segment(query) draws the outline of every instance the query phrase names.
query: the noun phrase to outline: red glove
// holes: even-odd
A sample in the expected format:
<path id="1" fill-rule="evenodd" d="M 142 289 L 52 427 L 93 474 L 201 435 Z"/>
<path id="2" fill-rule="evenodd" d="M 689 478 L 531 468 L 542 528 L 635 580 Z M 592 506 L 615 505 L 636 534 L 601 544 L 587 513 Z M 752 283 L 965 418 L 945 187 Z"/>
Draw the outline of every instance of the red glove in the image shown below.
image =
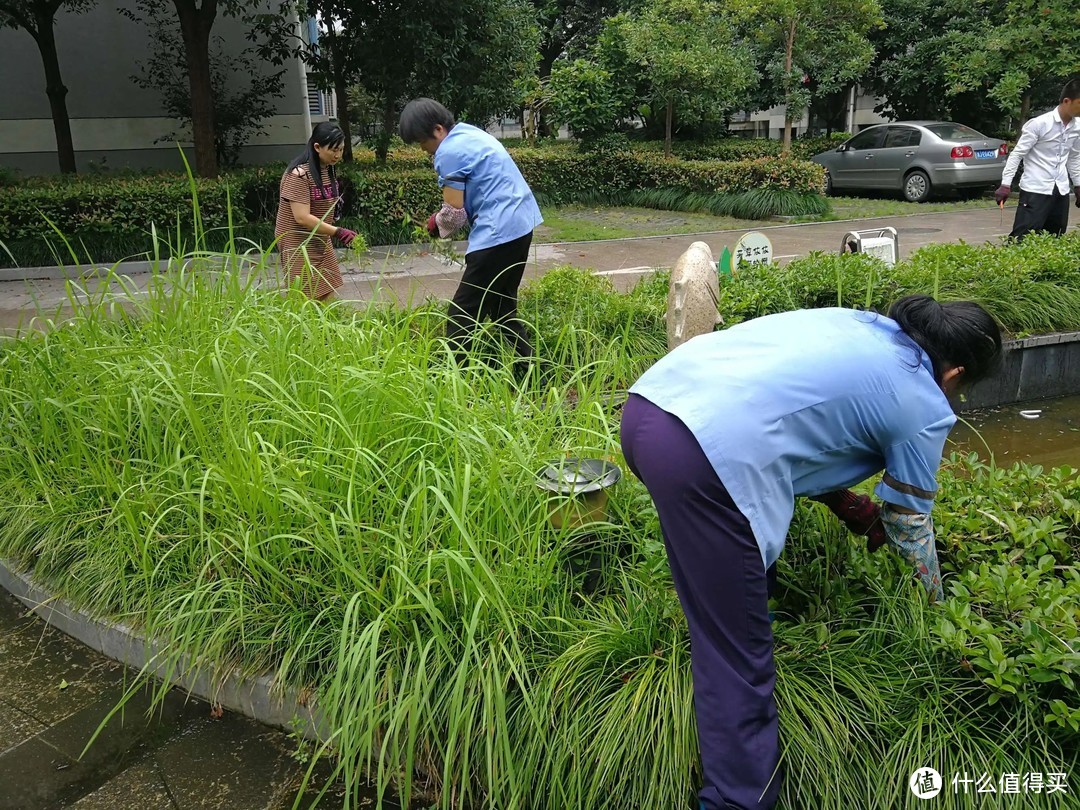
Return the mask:
<path id="1" fill-rule="evenodd" d="M 884 545 L 887 539 L 880 517 L 880 508 L 866 495 L 857 495 L 849 490 L 840 490 L 813 497 L 811 499 L 825 504 L 853 533 L 867 537 L 868 550 L 872 552 Z"/>
<path id="2" fill-rule="evenodd" d="M 427 221 L 427 233 L 434 238 L 439 238 L 439 230 L 436 221 L 436 215 L 434 212 Z"/>
<path id="3" fill-rule="evenodd" d="M 994 196 L 995 200 L 998 204 L 1004 203 L 1008 198 L 1011 192 L 1011 187 L 1007 185 L 1001 185 L 995 192 Z"/>
<path id="4" fill-rule="evenodd" d="M 343 227 L 338 227 L 334 235 L 344 247 L 349 247 L 358 234 L 354 231 Z"/>

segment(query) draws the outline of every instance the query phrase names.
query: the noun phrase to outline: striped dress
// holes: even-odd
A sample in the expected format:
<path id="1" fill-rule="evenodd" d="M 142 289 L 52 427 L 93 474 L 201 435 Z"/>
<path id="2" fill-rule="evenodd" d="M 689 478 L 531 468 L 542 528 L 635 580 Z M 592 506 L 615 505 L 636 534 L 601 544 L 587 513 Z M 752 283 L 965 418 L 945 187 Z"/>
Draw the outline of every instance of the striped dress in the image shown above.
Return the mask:
<path id="1" fill-rule="evenodd" d="M 330 236 L 310 232 L 297 224 L 291 210 L 290 201 L 309 201 L 311 214 L 329 223 L 334 221 L 334 210 L 340 195 L 338 183 L 327 167 L 322 167 L 322 187 L 317 187 L 312 183 L 306 165 L 302 164 L 298 169 L 284 172 L 280 184 L 280 197 L 275 229 L 286 283 L 292 286 L 299 277 L 304 294 L 316 299 L 324 298 L 343 284 L 340 269 Z"/>

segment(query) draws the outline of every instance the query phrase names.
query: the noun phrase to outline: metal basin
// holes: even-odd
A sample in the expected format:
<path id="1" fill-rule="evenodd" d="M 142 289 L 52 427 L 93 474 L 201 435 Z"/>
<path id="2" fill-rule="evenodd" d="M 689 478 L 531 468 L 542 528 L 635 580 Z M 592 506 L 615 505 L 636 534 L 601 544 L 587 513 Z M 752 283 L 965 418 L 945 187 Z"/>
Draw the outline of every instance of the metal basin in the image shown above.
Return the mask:
<path id="1" fill-rule="evenodd" d="M 608 496 L 605 490 L 619 481 L 622 475 L 621 467 L 607 460 L 570 457 L 549 462 L 537 475 L 537 484 L 540 489 L 549 492 L 550 522 L 555 529 L 577 529 L 592 523 L 605 521 Z"/>

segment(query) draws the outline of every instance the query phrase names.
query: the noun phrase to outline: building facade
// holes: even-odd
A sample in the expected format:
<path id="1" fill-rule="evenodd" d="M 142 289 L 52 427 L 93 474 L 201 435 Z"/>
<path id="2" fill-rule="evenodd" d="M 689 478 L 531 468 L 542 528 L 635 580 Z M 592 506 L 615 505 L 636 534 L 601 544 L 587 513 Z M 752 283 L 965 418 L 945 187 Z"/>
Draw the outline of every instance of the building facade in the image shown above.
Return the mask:
<path id="1" fill-rule="evenodd" d="M 84 14 L 57 13 L 55 31 L 61 73 L 68 92 L 66 98 L 78 171 L 137 169 L 180 169 L 183 165 L 176 142 L 159 140 L 171 133 L 184 133 L 176 121 L 167 116 L 155 92 L 138 87 L 131 77 L 139 73 L 139 62 L 148 58 L 151 46 L 148 27 L 125 16 L 121 10 L 135 8 L 131 0 L 96 5 Z M 58 164 L 55 135 L 41 57 L 32 36 L 20 29 L 0 28 L 0 161 L 0 166 L 28 175 L 58 173 Z M 274 100 L 277 113 L 264 121 L 264 130 L 243 149 L 239 160 L 246 165 L 292 158 L 307 140 L 313 124 L 334 115 L 332 100 L 309 82 L 304 62 L 293 58 L 284 67 L 282 97 Z M 220 39 L 224 53 L 239 52 L 248 46 L 242 21 L 219 16 L 212 29 L 212 43 Z M 294 20 L 297 33 L 310 41 L 315 35 L 315 22 Z M 180 143 L 192 160 L 190 141 Z"/>
<path id="2" fill-rule="evenodd" d="M 730 124 L 730 130 L 743 137 L 768 138 L 778 139 L 783 137 L 785 118 L 785 108 L 781 105 L 766 110 L 735 113 Z M 864 93 L 861 87 L 853 86 L 847 92 L 841 124 L 833 127 L 833 131 L 846 131 L 854 134 L 869 126 L 888 122 L 885 118 L 874 111 L 875 106 L 881 103 L 881 99 Z M 792 124 L 793 137 L 826 134 L 827 127 L 811 110 Z"/>

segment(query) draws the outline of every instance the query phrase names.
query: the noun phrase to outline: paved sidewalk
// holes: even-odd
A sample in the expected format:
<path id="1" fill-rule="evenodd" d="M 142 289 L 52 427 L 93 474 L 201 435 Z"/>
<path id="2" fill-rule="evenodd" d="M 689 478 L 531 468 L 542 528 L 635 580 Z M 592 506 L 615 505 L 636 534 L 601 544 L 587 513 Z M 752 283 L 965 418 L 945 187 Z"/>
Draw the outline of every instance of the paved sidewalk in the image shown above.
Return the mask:
<path id="1" fill-rule="evenodd" d="M 172 689 L 159 708 L 149 715 L 149 692 L 139 691 L 84 754 L 83 749 L 136 675 L 40 621 L 0 588 L 0 810 L 124 810 L 287 810 L 300 791 L 307 766 L 296 760 L 297 742 L 286 735 L 229 712 L 217 717 L 208 704 Z M 328 766 L 320 764 L 314 782 L 303 792 L 306 808 L 327 779 Z M 334 810 L 345 803 L 337 784 L 319 806 Z"/>
<path id="2" fill-rule="evenodd" d="M 773 243 L 775 260 L 784 262 L 812 251 L 838 252 L 845 232 L 890 226 L 898 230 L 901 257 L 929 243 L 963 241 L 976 244 L 998 239 L 1010 230 L 1014 211 L 989 206 L 985 209 L 834 222 L 767 226 L 756 230 L 764 231 Z M 557 266 L 569 264 L 609 276 L 618 289 L 625 290 L 656 268 L 668 268 L 693 241 L 705 241 L 717 256 L 725 245 L 732 249 L 745 230 L 587 242 L 535 244 L 524 279 L 536 277 Z M 363 266 L 344 266 L 345 282 L 338 295 L 346 300 L 417 301 L 430 297 L 447 299 L 454 293 L 462 268 L 450 267 L 418 246 L 372 248 Z M 38 314 L 70 313 L 65 282 L 62 278 L 0 281 L 0 331 L 9 331 Z M 131 283 L 137 294 L 144 291 L 150 275 L 121 268 L 120 272 L 132 272 Z M 96 285 L 91 280 L 86 285 L 90 293 Z"/>

